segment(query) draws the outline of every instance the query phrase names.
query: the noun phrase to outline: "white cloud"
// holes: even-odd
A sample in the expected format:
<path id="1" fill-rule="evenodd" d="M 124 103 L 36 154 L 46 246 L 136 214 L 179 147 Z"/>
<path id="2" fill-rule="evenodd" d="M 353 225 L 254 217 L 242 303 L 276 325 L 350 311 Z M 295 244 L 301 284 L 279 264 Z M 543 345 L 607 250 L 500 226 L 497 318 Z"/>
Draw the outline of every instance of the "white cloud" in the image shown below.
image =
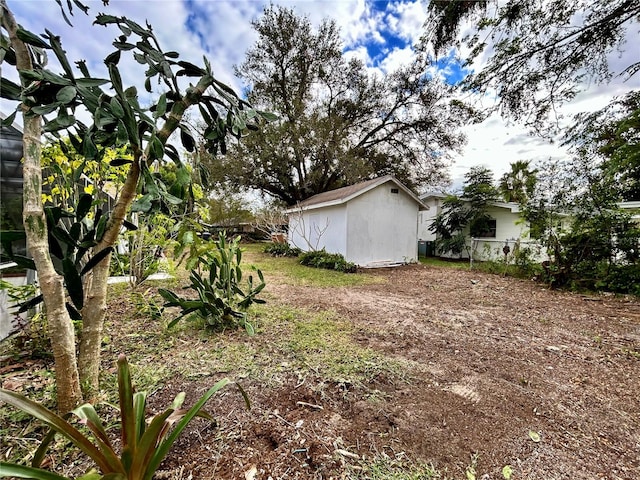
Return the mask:
<path id="1" fill-rule="evenodd" d="M 410 63 L 415 56 L 414 52 L 410 47 L 406 47 L 401 49 L 395 48 L 389 52 L 385 58 L 380 64 L 380 69 L 386 73 L 390 73 L 396 70 L 403 65 Z"/>
<path id="2" fill-rule="evenodd" d="M 462 153 L 454 158 L 454 164 L 451 168 L 452 186 L 453 191 L 460 189 L 464 180 L 464 175 L 473 166 L 481 165 L 491 169 L 496 180 L 510 169 L 510 164 L 518 160 L 529 160 L 534 165 L 551 157 L 556 158 L 564 158 L 567 154 L 566 149 L 557 142 L 553 143 L 539 137 L 531 135 L 524 127 L 513 123 L 508 123 L 499 116 L 494 114 L 480 124 L 463 127 L 463 131 L 467 135 L 468 143 Z"/>
<path id="3" fill-rule="evenodd" d="M 362 45 L 354 49 L 348 50 L 344 53 L 344 58 L 348 60 L 355 58 L 360 60 L 366 65 L 372 65 L 372 60 L 370 56 L 366 47 Z"/>
<path id="4" fill-rule="evenodd" d="M 389 5 L 389 12 L 386 16 L 387 23 L 391 31 L 408 42 L 412 45 L 416 43 L 422 35 L 423 31 L 423 26 L 427 16 L 427 1 L 403 1 Z"/>

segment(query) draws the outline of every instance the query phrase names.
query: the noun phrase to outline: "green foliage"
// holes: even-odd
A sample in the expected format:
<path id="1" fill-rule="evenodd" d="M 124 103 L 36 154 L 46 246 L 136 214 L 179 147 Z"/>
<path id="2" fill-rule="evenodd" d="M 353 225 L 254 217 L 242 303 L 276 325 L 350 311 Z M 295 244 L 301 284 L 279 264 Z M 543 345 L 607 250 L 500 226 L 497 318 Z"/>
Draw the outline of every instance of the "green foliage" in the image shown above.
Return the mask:
<path id="1" fill-rule="evenodd" d="M 535 260 L 537 253 L 535 247 L 527 246 L 523 246 L 517 243 L 513 252 L 513 264 L 517 273 L 517 275 L 526 278 L 532 278 L 541 274 L 542 268 L 539 262 Z"/>
<path id="2" fill-rule="evenodd" d="M 111 274 L 129 276 L 133 286 L 138 285 L 144 281 L 151 275 L 169 267 L 169 261 L 164 255 L 164 251 L 174 242 L 171 238 L 171 233 L 177 222 L 171 217 L 160 212 L 151 212 L 147 214 L 139 214 L 137 218 L 138 224 L 136 230 L 130 230 L 120 235 L 126 242 L 128 253 L 111 255 Z"/>
<path id="3" fill-rule="evenodd" d="M 264 247 L 263 251 L 275 257 L 296 257 L 300 256 L 302 252 L 299 248 L 295 247 L 291 247 L 288 243 L 269 243 Z"/>
<path id="4" fill-rule="evenodd" d="M 618 161 L 634 150 L 620 147 L 620 138 L 614 132 L 629 112 L 624 108 L 617 109 L 610 106 L 594 114 L 578 117 L 579 122 L 566 133 L 566 142 L 572 146 L 572 158 L 541 169 L 541 183 L 538 194 L 525 209 L 525 214 L 531 225 L 531 236 L 539 239 L 547 249 L 550 260 L 544 263 L 541 278 L 553 286 L 595 290 L 611 290 L 621 293 L 634 292 L 634 283 L 624 285 L 619 279 L 628 278 L 633 280 L 640 261 L 640 226 L 633 220 L 629 211 L 621 209 L 618 202 L 633 191 L 633 168 L 618 170 Z"/>
<path id="5" fill-rule="evenodd" d="M 497 190 L 493 183 L 493 176 L 492 171 L 484 167 L 472 167 L 465 175 L 465 180 L 462 198 L 455 195 L 449 195 L 442 201 L 442 209 L 428 230 L 436 234 L 436 250 L 440 253 L 450 253 L 462 257 L 463 253 L 469 249 L 468 242 L 468 236 L 481 236 L 490 230 L 490 223 L 491 219 L 486 212 L 489 203 L 497 198 Z"/>
<path id="6" fill-rule="evenodd" d="M 640 92 L 630 92 L 622 98 L 618 98 L 603 109 L 587 114 L 577 115 L 574 126 L 566 132 L 565 141 L 572 146 L 577 156 L 586 157 L 590 159 L 593 170 L 600 176 L 613 197 L 628 201 L 640 200 L 640 143 L 637 138 L 640 127 Z"/>
<path id="7" fill-rule="evenodd" d="M 542 238 L 546 245 L 552 260 L 543 263 L 542 279 L 554 287 L 568 286 L 575 289 L 606 290 L 621 293 L 639 293 L 636 287 L 640 272 L 640 255 L 637 248 L 640 243 L 640 227 L 630 219 L 628 214 L 612 207 L 589 215 L 584 215 L 579 212 L 574 218 L 568 231 L 557 234 L 552 230 Z"/>
<path id="8" fill-rule="evenodd" d="M 225 153 L 227 137 L 240 138 L 250 130 L 255 130 L 272 116 L 254 109 L 228 86 L 215 78 L 210 61 L 205 57 L 201 66 L 182 60 L 178 52 L 163 50 L 151 24 L 142 25 L 126 17 L 103 14 L 96 15 L 94 23 L 117 32 L 115 41 L 108 46 L 114 49 L 104 58 L 105 78 L 92 76 L 86 61 L 74 62 L 68 58 L 60 37 L 47 30 L 41 36 L 20 28 L 15 36 L 13 26 L 18 24 L 11 10 L 3 3 L 3 29 L 0 57 L 15 66 L 20 78 L 20 85 L 2 78 L 0 96 L 13 100 L 24 117 L 25 133 L 25 174 L 38 171 L 41 159 L 38 143 L 41 129 L 57 137 L 67 134 L 71 147 L 84 158 L 79 167 L 74 169 L 71 177 L 75 182 L 82 176 L 85 163 L 99 158 L 103 149 L 127 147 L 133 159 L 117 158 L 108 163 L 117 168 L 129 163 L 126 181 L 113 209 L 114 215 L 108 219 L 106 213 L 95 216 L 89 230 L 96 229 L 92 238 L 83 237 L 82 226 L 73 226 L 66 232 L 55 230 L 59 220 L 52 222 L 55 240 L 64 242 L 59 271 L 63 276 L 71 302 L 67 304 L 70 318 L 80 318 L 79 310 L 85 307 L 85 327 L 79 351 L 81 372 L 77 372 L 76 362 L 67 353 L 74 350 L 69 329 L 59 329 L 64 348 L 54 348 L 57 364 L 67 364 L 56 373 L 69 377 L 67 382 L 59 382 L 61 403 L 65 406 L 75 404 L 80 395 L 75 379 L 79 373 L 86 388 L 97 388 L 100 341 L 104 319 L 107 269 L 96 269 L 100 276 L 90 283 L 91 293 L 83 282 L 83 274 L 103 260 L 107 261 L 128 211 L 147 212 L 157 209 L 168 211 L 195 196 L 193 186 L 178 150 L 170 141 L 177 132 L 185 151 L 195 152 L 194 133 L 185 114 L 195 106 L 205 121 L 203 147 L 212 154 Z M 161 91 L 157 100 L 150 105 L 140 103 L 138 87 L 124 85 L 119 63 L 125 55 L 143 70 L 131 77 L 144 82 L 145 95 L 153 93 L 157 84 Z M 25 213 L 25 227 L 31 241 L 47 239 L 41 209 Z M 58 305 L 62 299 L 46 291 L 52 324 L 68 324 L 69 318 Z M 176 166 L 176 181 L 169 187 L 153 169 L 170 159 Z M 37 206 L 35 195 L 39 195 L 40 179 L 37 175 L 25 175 L 25 197 Z M 99 248 L 81 269 L 82 256 L 76 250 Z M 63 71 L 55 73 L 47 68 L 45 49 L 56 60 L 50 63 Z M 51 261 L 45 256 L 37 256 L 39 269 L 50 269 Z M 82 116 L 91 119 L 88 125 L 77 120 Z M 59 0 L 65 19 L 72 2 L 65 9 Z M 76 7 L 83 4 L 78 0 L 73 0 Z M 12 123 L 16 112 L 6 120 Z M 83 304 L 85 295 L 90 309 Z M 64 150 L 66 144 L 60 141 L 60 148 Z M 27 268 L 36 268 L 32 261 Z"/>
<path id="9" fill-rule="evenodd" d="M 184 165 L 176 148 L 168 142 L 171 133 L 179 129 L 182 145 L 189 153 L 195 150 L 194 135 L 187 122 L 183 121 L 184 111 L 197 104 L 205 121 L 204 142 L 209 152 L 226 151 L 226 135 L 239 138 L 249 129 L 256 129 L 269 115 L 255 110 L 224 84 L 214 78 L 210 63 L 204 58 L 204 68 L 181 60 L 177 52 L 163 51 L 150 25 L 143 26 L 125 17 L 99 14 L 94 24 L 118 28 L 118 37 L 113 45 L 116 49 L 105 58 L 109 78 L 92 77 L 84 60 L 76 63 L 76 72 L 62 47 L 60 38 L 48 31 L 41 36 L 22 30 L 22 38 L 33 50 L 33 69 L 21 71 L 22 88 L 3 79 L 2 97 L 23 101 L 26 117 L 43 116 L 45 131 L 57 137 L 64 131 L 69 137 L 44 153 L 44 160 L 48 161 L 54 175 L 46 174 L 45 179 L 63 200 L 68 197 L 65 190 L 84 175 L 92 180 L 95 188 L 115 179 L 121 171 L 133 172 L 132 179 L 139 179 L 139 196 L 130 209 L 144 212 L 178 205 L 194 190 L 188 168 Z M 164 92 L 150 109 L 139 104 L 137 87 L 124 87 L 118 65 L 123 54 L 132 55 L 138 64 L 145 66 L 144 87 L 150 94 L 154 81 L 162 85 Z M 151 169 L 166 158 L 172 160 L 176 174 L 170 183 Z M 64 72 L 60 75 L 49 71 L 39 52 L 39 48 L 46 48 L 56 57 Z M 75 113 L 85 107 L 93 121 L 89 126 L 77 121 Z M 14 46 L 6 42 L 0 47 L 4 56 L 15 58 Z M 191 81 L 185 92 L 181 91 L 180 83 L 185 76 Z M 132 155 L 107 156 L 104 152 L 125 151 Z M 57 160 L 67 156 L 64 166 Z"/>
<path id="10" fill-rule="evenodd" d="M 180 297 L 173 292 L 166 289 L 159 289 L 160 295 L 166 300 L 165 307 L 170 306 L 180 307 L 182 311 L 180 316 L 170 322 L 169 327 L 173 326 L 181 319 L 187 315 L 194 313 L 205 321 L 207 325 L 216 329 L 233 328 L 241 325 L 251 334 L 255 330 L 247 318 L 246 311 L 253 303 L 264 303 L 263 299 L 256 298 L 266 285 L 261 271 L 257 270 L 259 282 L 255 285 L 253 275 L 249 275 L 245 287 L 242 287 L 243 272 L 240 266 L 242 255 L 239 236 L 231 241 L 227 241 L 225 233 L 221 232 L 216 242 L 213 254 L 208 254 L 202 265 L 208 275 L 201 276 L 195 269 L 191 271 L 189 288 L 197 293 L 198 299 L 191 299 Z"/>
<path id="11" fill-rule="evenodd" d="M 491 201 L 495 201 L 498 197 L 498 192 L 494 184 L 493 175 L 492 171 L 488 168 L 480 166 L 472 166 L 464 176 L 465 180 L 464 183 L 462 196 L 471 202 L 473 208 L 480 209 L 486 208 L 487 204 Z"/>
<path id="12" fill-rule="evenodd" d="M 449 195 L 443 201 L 442 206 L 442 210 L 436 217 L 429 230 L 436 234 L 436 250 L 441 253 L 452 252 L 452 254 L 461 256 L 466 247 L 466 228 L 470 219 L 470 212 L 466 207 L 464 201 L 455 195 Z"/>
<path id="13" fill-rule="evenodd" d="M 640 7 L 637 2 L 625 0 L 613 0 L 602 2 L 580 0 L 545 3 L 512 1 L 497 5 L 487 1 L 429 1 L 429 17 L 425 23 L 426 31 L 421 43 L 423 50 L 435 49 L 436 54 L 445 52 L 453 45 L 469 53 L 464 65 L 471 65 L 479 58 L 487 59 L 483 61 L 484 68 L 468 76 L 463 82 L 463 87 L 469 91 L 482 95 L 492 91 L 500 92 L 497 105 L 491 105 L 492 109 L 541 131 L 547 119 L 554 120 L 559 105 L 574 98 L 583 87 L 594 82 L 607 82 L 612 76 L 619 75 L 629 77 L 640 72 L 640 64 L 636 61 L 625 67 L 613 60 L 617 51 L 626 47 L 631 50 L 636 48 L 626 42 L 628 30 L 635 30 Z M 458 34 L 463 24 L 465 33 L 469 31 L 468 22 L 476 25 L 474 31 L 463 38 Z M 574 23 L 576 18 L 581 18 L 579 24 Z"/>
<path id="14" fill-rule="evenodd" d="M 511 170 L 507 172 L 500 178 L 499 185 L 500 194 L 506 202 L 514 202 L 524 206 L 534 193 L 537 180 L 536 174 L 538 170 L 530 168 L 530 162 L 521 160 L 510 164 Z"/>
<path id="15" fill-rule="evenodd" d="M 143 292 L 137 292 L 139 291 L 132 292 L 132 299 L 135 305 L 136 314 L 143 317 L 158 320 L 162 319 L 164 307 L 159 304 L 154 297 L 150 289 L 148 289 Z"/>
<path id="16" fill-rule="evenodd" d="M 219 192 L 217 195 L 209 196 L 198 209 L 207 211 L 205 218 L 208 223 L 219 226 L 234 226 L 243 223 L 250 223 L 254 221 L 254 216 L 248 201 L 238 194 L 231 194 L 231 192 Z"/>
<path id="17" fill-rule="evenodd" d="M 41 163 L 43 170 L 43 202 L 66 209 L 73 209 L 83 193 L 91 193 L 96 199 L 96 203 L 105 201 L 108 196 L 116 198 L 123 185 L 132 160 L 132 155 L 126 146 L 115 148 L 99 148 L 94 159 L 88 160 L 83 157 L 82 153 L 77 151 L 74 145 L 69 138 L 63 138 L 58 141 L 49 141 L 42 149 Z"/>
<path id="18" fill-rule="evenodd" d="M 44 208 L 47 224 L 49 249 L 55 270 L 64 278 L 64 283 L 70 301 L 65 304 L 73 321 L 82 318 L 80 312 L 84 303 L 84 295 L 83 276 L 92 270 L 95 266 L 112 252 L 113 248 L 109 246 L 91 255 L 92 250 L 102 238 L 109 217 L 94 205 L 96 201 L 92 194 L 83 193 L 69 211 L 59 206 L 49 206 Z M 1 239 L 3 250 L 2 258 L 16 262 L 20 267 L 36 270 L 33 260 L 13 252 L 13 242 L 25 240 L 25 232 L 3 232 Z M 41 295 L 22 305 L 21 311 L 25 311 L 43 301 Z"/>
<path id="19" fill-rule="evenodd" d="M 120 442 L 113 442 L 108 436 L 106 427 L 91 404 L 84 404 L 62 417 L 19 394 L 8 390 L 0 389 L 0 399 L 50 426 L 51 431 L 43 440 L 35 454 L 31 467 L 4 462 L 0 463 L 1 476 L 9 476 L 42 480 L 65 480 L 62 476 L 39 468 L 45 458 L 46 452 L 55 434 L 62 435 L 92 460 L 100 473 L 92 471 L 81 477 L 85 479 L 140 480 L 151 480 L 156 471 L 176 440 L 195 416 L 212 419 L 202 408 L 209 398 L 229 383 L 228 379 L 221 380 L 212 387 L 188 410 L 181 409 L 185 396 L 184 392 L 178 394 L 170 407 L 152 418 L 147 424 L 146 392 L 134 392 L 129 366 L 125 356 L 121 355 L 118 360 L 118 383 L 120 414 L 119 422 L 121 437 Z M 86 434 L 67 420 L 71 416 L 75 416 L 89 429 L 91 435 Z M 248 399 L 241 389 L 248 407 Z"/>
<path id="20" fill-rule="evenodd" d="M 25 320 L 14 321 L 18 328 L 15 334 L 10 340 L 6 339 L 9 349 L 19 355 L 28 353 L 29 357 L 35 359 L 40 358 L 50 360 L 52 356 L 51 342 L 49 337 L 47 317 L 41 310 L 32 314 Z"/>
<path id="21" fill-rule="evenodd" d="M 640 265 L 636 264 L 630 264 L 628 265 L 615 265 L 610 268 L 604 277 L 596 282 L 594 286 L 598 290 L 604 290 L 617 293 L 628 293 L 640 297 Z"/>
<path id="22" fill-rule="evenodd" d="M 346 273 L 354 273 L 358 269 L 354 263 L 346 261 L 343 255 L 339 254 L 330 254 L 323 249 L 318 251 L 311 251 L 303 253 L 299 256 L 299 261 L 301 265 L 325 269 L 334 270 Z"/>

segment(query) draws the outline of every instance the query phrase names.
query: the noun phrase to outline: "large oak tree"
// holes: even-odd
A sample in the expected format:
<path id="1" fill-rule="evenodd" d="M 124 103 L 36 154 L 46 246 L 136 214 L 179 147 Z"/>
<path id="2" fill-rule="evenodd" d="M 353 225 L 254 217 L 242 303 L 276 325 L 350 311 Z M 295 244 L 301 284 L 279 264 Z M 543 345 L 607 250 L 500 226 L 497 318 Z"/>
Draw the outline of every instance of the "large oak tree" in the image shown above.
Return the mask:
<path id="1" fill-rule="evenodd" d="M 262 133 L 230 147 L 228 154 L 213 161 L 211 167 L 215 179 L 222 183 L 240 188 L 250 188 L 291 205 L 319 193 L 384 174 L 392 174 L 411 187 L 443 184 L 446 179 L 446 167 L 451 153 L 461 146 L 463 138 L 457 129 L 472 113 L 462 104 L 451 100 L 452 88 L 426 73 L 429 64 L 426 57 L 418 56 L 412 63 L 384 76 L 370 74 L 360 60 L 345 58 L 338 29 L 334 21 L 325 19 L 316 30 L 308 18 L 296 15 L 291 9 L 271 5 L 253 24 L 259 38 L 246 54 L 245 62 L 235 68 L 237 73 L 248 85 L 247 95 L 251 104 L 279 114 L 279 120 L 271 124 Z"/>

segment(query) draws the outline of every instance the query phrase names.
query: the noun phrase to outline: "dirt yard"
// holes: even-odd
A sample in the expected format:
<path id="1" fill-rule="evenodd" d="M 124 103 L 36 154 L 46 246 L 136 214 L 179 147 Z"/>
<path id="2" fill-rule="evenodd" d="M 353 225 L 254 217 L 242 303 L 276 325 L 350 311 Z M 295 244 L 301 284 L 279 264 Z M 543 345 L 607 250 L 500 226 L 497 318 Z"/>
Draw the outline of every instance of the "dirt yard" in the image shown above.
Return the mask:
<path id="1" fill-rule="evenodd" d="M 384 278 L 380 283 L 358 287 L 340 288 L 293 287 L 271 282 L 268 289 L 274 301 L 314 311 L 332 309 L 355 325 L 354 341 L 410 365 L 403 380 L 381 376 L 363 390 L 340 384 L 318 386 L 322 379 L 292 377 L 276 388 L 253 384 L 250 378 L 242 380 L 254 405 L 249 413 L 239 408 L 240 402 L 217 398 L 214 410 L 220 419 L 218 430 L 187 435 L 168 468 L 183 469 L 181 474 L 201 478 L 275 479 L 356 477 L 363 459 L 384 458 L 430 463 L 442 478 L 503 479 L 503 467 L 510 466 L 513 479 L 640 479 L 640 304 L 637 300 L 551 291 L 532 282 L 447 268 L 415 265 L 367 272 Z M 167 385 L 167 399 L 178 390 L 195 387 L 179 383 Z M 392 478 L 385 475 L 375 477 L 370 469 L 360 472 L 363 478 Z M 431 478 L 424 476 L 397 476 L 393 478 Z"/>
<path id="2" fill-rule="evenodd" d="M 223 375 L 239 377 L 253 404 L 250 412 L 243 408 L 242 397 L 230 388 L 212 398 L 207 408 L 216 416 L 216 425 L 201 420 L 190 424 L 156 477 L 172 480 L 213 479 L 277 480 L 282 479 L 506 479 L 532 479 L 640 479 L 640 303 L 637 299 L 591 296 L 554 291 L 531 282 L 451 268 L 416 265 L 367 271 L 377 281 L 362 286 L 321 288 L 291 285 L 277 276 L 267 276 L 268 305 L 308 312 L 332 312 L 350 327 L 347 350 L 367 349 L 402 366 L 402 372 L 375 374 L 365 383 L 329 380 L 319 373 L 294 366 L 302 360 L 283 358 L 274 345 L 287 340 L 282 331 L 268 328 L 251 338 L 242 332 L 226 332 L 226 338 L 188 332 L 168 334 L 148 319 L 132 320 L 123 302 L 114 298 L 107 313 L 110 339 L 104 350 L 105 369 L 119 353 L 138 343 L 138 352 L 155 356 L 148 365 L 171 372 L 149 397 L 152 410 L 167 406 L 178 391 L 186 391 L 189 404 Z M 244 374 L 242 360 L 228 370 L 199 373 L 199 354 L 227 347 L 229 338 L 254 349 L 255 364 L 269 368 L 275 361 L 281 373 L 267 382 L 264 375 Z M 17 370 L 4 377 L 4 384 L 29 386 L 28 375 Z"/>

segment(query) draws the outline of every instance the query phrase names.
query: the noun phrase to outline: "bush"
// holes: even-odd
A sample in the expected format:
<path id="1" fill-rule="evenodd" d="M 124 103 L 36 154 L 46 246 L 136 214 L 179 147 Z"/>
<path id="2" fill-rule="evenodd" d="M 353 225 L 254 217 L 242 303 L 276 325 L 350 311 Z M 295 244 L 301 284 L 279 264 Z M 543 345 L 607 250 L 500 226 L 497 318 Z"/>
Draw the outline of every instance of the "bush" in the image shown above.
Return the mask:
<path id="1" fill-rule="evenodd" d="M 526 278 L 531 278 L 541 274 L 542 270 L 540 263 L 535 260 L 536 254 L 530 246 L 521 246 L 518 241 L 514 247 L 513 256 L 513 262 L 519 276 Z"/>
<path id="2" fill-rule="evenodd" d="M 334 270 L 346 273 L 352 273 L 356 272 L 356 266 L 354 263 L 346 261 L 343 255 L 339 254 L 331 254 L 322 249 L 323 250 L 306 252 L 300 255 L 300 264 L 307 266 L 332 270 Z"/>
<path id="3" fill-rule="evenodd" d="M 225 232 L 220 232 L 218 240 L 214 243 L 215 249 L 212 255 L 200 259 L 200 265 L 203 269 L 208 271 L 208 275 L 200 275 L 196 270 L 192 270 L 190 276 L 191 284 L 187 287 L 198 293 L 198 299 L 184 298 L 167 289 L 159 289 L 158 293 L 166 300 L 165 307 L 176 306 L 181 308 L 181 314 L 169 323 L 169 327 L 173 326 L 182 318 L 193 313 L 203 319 L 207 325 L 216 329 L 234 328 L 240 326 L 244 327 L 250 335 L 255 331 L 247 319 L 246 310 L 254 303 L 266 303 L 256 296 L 264 289 L 265 283 L 262 272 L 256 269 L 259 282 L 254 282 L 254 277 L 250 274 L 242 289 L 243 272 L 240 266 L 242 254 L 239 246 L 240 235 L 231 241 L 226 240 Z"/>
<path id="4" fill-rule="evenodd" d="M 629 293 L 633 295 L 640 296 L 640 266 L 631 264 L 632 265 L 614 266 L 605 278 L 596 284 L 596 288 L 600 289 L 604 289 L 611 292 L 620 293 Z"/>
<path id="5" fill-rule="evenodd" d="M 292 247 L 286 243 L 269 243 L 264 247 L 263 251 L 275 257 L 298 257 L 302 252 L 298 247 Z"/>

